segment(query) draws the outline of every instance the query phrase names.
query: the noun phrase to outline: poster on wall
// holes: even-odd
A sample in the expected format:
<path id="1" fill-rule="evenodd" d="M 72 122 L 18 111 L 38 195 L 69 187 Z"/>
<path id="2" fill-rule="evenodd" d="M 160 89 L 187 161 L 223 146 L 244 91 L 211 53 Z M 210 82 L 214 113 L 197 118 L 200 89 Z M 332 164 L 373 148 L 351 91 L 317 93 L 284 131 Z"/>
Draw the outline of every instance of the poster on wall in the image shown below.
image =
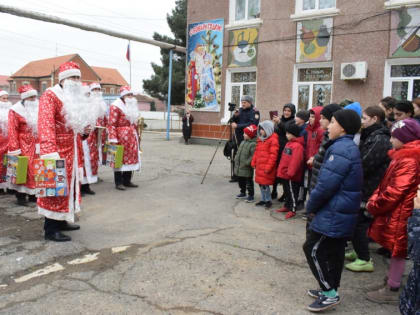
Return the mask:
<path id="1" fill-rule="evenodd" d="M 332 38 L 331 34 L 333 25 L 333 18 L 326 18 L 324 19 L 310 20 L 302 21 L 297 23 L 297 50 L 296 57 L 298 62 L 326 61 L 330 61 L 332 57 Z"/>
<path id="2" fill-rule="evenodd" d="M 420 57 L 420 8 L 405 8 L 400 10 L 393 10 L 391 14 L 391 25 L 390 48 L 390 56 L 399 58 L 404 57 Z"/>
<path id="3" fill-rule="evenodd" d="M 228 63 L 228 67 L 253 67 L 257 65 L 257 50 L 258 32 L 258 28 L 244 28 L 246 29 L 241 29 L 229 31 L 229 48 Z"/>
<path id="4" fill-rule="evenodd" d="M 190 24 L 188 26 L 187 68 L 187 80 L 186 103 L 190 105 L 194 110 L 209 111 L 219 112 L 221 101 L 221 84 L 223 43 L 224 19 L 217 19 L 208 21 Z"/>

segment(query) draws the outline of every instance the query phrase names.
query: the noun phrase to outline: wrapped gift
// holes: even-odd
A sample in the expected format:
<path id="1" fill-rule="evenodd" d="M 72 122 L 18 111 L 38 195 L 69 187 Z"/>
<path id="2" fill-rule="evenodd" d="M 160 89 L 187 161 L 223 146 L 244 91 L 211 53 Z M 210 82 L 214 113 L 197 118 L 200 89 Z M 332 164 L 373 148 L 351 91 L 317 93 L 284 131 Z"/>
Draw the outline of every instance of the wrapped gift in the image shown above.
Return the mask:
<path id="1" fill-rule="evenodd" d="M 3 155 L 1 162 L 2 167 L 0 167 L 0 178 L 4 181 L 8 180 L 7 179 L 6 177 L 7 171 L 7 155 Z"/>
<path id="2" fill-rule="evenodd" d="M 50 197 L 67 196 L 67 179 L 64 159 L 36 159 L 33 164 L 35 181 L 37 190 L 37 197 Z"/>
<path id="3" fill-rule="evenodd" d="M 121 168 L 123 164 L 123 157 L 124 147 L 121 145 L 114 145 L 108 144 L 106 147 L 106 155 L 107 153 L 106 161 L 106 165 L 107 165 L 113 168 Z"/>
<path id="4" fill-rule="evenodd" d="M 12 184 L 25 184 L 27 180 L 27 174 L 28 162 L 29 160 L 27 156 L 6 155 L 7 162 L 6 181 Z"/>

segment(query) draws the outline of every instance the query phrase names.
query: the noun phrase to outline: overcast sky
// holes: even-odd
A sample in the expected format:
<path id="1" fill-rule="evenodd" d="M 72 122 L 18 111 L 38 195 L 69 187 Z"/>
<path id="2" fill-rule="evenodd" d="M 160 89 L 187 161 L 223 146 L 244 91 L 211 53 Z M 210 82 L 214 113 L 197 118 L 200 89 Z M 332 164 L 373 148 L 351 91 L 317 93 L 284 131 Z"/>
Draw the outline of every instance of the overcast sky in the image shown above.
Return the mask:
<path id="1" fill-rule="evenodd" d="M 96 33 L 89 32 L 61 25 L 42 22 L 0 13 L 0 75 L 10 75 L 30 61 L 68 54 L 77 53 L 91 66 L 97 66 L 117 68 L 129 83 L 129 64 L 125 57 L 128 41 Z M 108 0 L 64 0 L 60 1 L 48 0 L 0 0 L 1 4 L 13 6 L 58 16 L 68 19 L 149 38 L 156 32 L 163 34 L 172 35 L 166 21 L 166 16 L 175 6 L 175 0 L 139 0 L 135 1 L 123 0 L 112 1 Z M 131 42 L 132 76 L 132 83 L 134 90 L 142 91 L 142 80 L 150 77 L 153 72 L 150 63 L 154 62 L 160 64 L 160 48 L 136 42 Z"/>

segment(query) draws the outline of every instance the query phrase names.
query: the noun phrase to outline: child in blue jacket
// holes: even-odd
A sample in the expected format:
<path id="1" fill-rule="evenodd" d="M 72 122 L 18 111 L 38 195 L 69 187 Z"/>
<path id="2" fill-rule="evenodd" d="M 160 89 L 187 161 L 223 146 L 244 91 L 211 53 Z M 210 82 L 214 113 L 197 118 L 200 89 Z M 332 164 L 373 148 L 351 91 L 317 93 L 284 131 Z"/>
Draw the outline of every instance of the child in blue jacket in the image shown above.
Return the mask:
<path id="1" fill-rule="evenodd" d="M 311 270 L 321 288 L 317 290 L 309 290 L 308 293 L 311 297 L 316 298 L 315 302 L 308 306 L 308 310 L 316 312 L 328 309 L 340 303 L 340 298 L 337 291 L 340 283 L 344 262 L 346 241 L 352 237 L 360 207 L 363 176 L 362 165 L 359 150 L 353 140 L 354 135 L 358 132 L 361 126 L 360 116 L 356 112 L 349 110 L 339 110 L 334 113 L 331 122 L 328 127 L 330 142 L 325 154 L 316 185 L 310 194 L 309 200 L 306 206 L 307 215 L 315 215 L 310 225 L 306 241 L 303 247 L 304 252 Z"/>

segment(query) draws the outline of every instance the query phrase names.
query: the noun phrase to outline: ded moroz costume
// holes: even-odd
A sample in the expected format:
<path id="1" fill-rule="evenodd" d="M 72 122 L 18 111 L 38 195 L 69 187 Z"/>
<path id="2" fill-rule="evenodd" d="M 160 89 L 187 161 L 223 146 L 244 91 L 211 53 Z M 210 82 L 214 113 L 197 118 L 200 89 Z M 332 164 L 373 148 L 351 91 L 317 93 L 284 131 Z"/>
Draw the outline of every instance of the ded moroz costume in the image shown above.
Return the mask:
<path id="1" fill-rule="evenodd" d="M 8 114 L 9 110 L 12 105 L 8 100 L 8 95 L 7 91 L 0 90 L 0 192 L 8 186 L 6 181 L 4 180 L 4 176 L 6 172 L 6 168 L 4 167 L 2 162 L 3 160 L 3 155 L 7 154 L 8 146 Z"/>

